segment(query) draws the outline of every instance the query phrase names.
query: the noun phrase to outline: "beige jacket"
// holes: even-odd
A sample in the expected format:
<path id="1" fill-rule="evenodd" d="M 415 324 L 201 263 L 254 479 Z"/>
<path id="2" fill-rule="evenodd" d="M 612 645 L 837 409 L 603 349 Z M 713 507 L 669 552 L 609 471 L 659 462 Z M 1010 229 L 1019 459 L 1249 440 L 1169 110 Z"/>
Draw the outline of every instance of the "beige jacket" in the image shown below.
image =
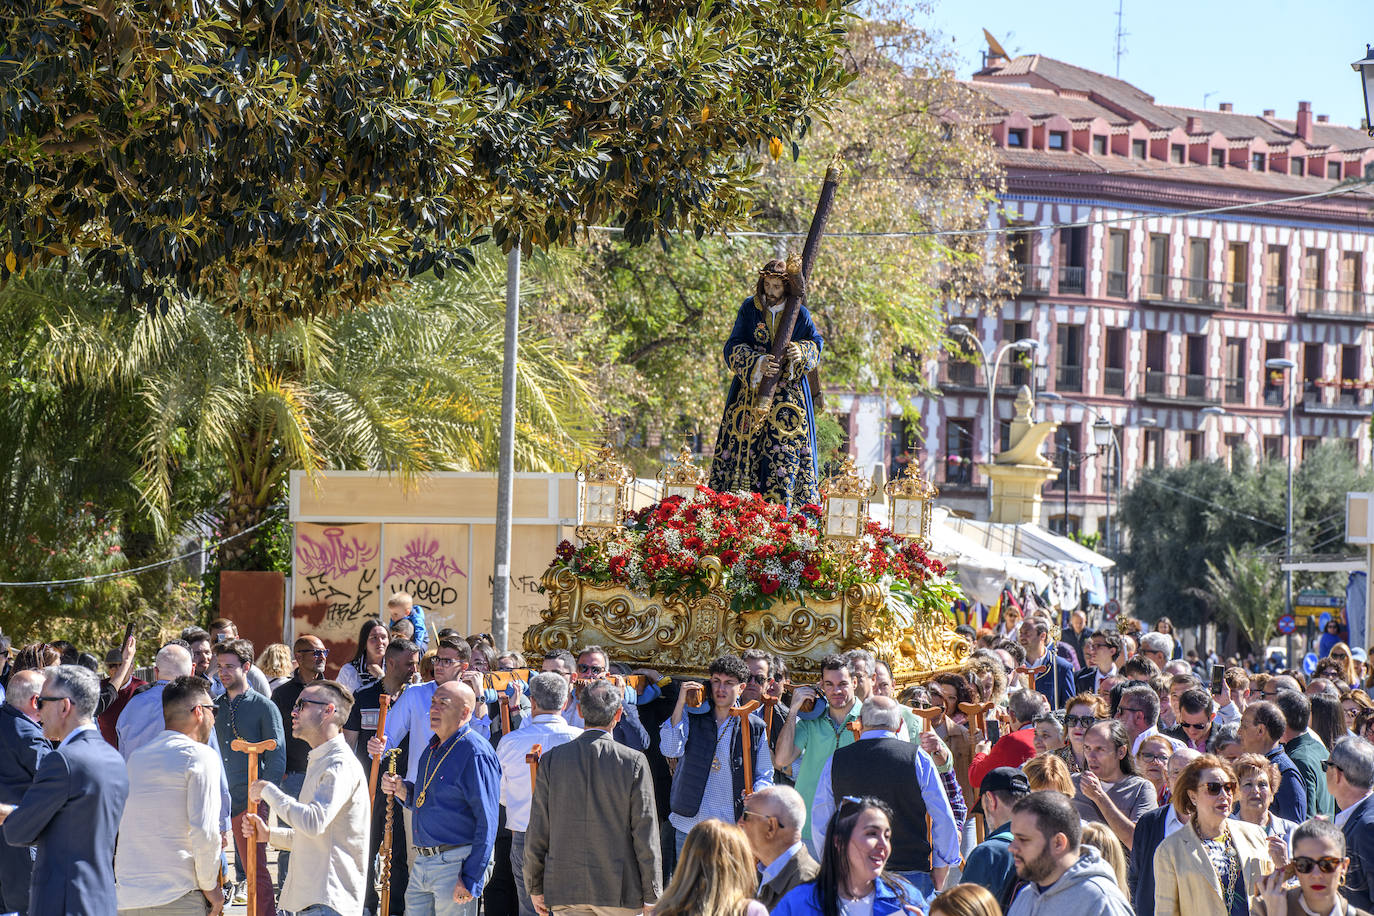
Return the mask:
<path id="1" fill-rule="evenodd" d="M 1229 916 L 1223 901 L 1220 879 L 1203 844 L 1190 824 L 1186 824 L 1162 842 L 1154 854 L 1155 882 L 1155 915 L 1162 916 Z M 1240 860 L 1244 883 L 1244 893 L 1248 896 L 1255 892 L 1260 878 L 1275 870 L 1269 855 L 1266 836 L 1262 828 L 1233 818 L 1227 822 Z"/>

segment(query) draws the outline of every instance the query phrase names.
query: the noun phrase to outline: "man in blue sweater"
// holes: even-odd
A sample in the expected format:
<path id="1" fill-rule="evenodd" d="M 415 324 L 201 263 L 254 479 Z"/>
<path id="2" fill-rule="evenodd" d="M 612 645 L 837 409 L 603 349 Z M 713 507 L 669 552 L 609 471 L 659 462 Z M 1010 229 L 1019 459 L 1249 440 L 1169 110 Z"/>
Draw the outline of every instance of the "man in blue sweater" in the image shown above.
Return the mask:
<path id="1" fill-rule="evenodd" d="M 1016 801 L 1029 794 L 1028 780 L 1020 770 L 1010 767 L 997 767 L 985 775 L 980 786 L 980 800 L 987 832 L 985 840 L 972 849 L 966 859 L 961 881 L 980 885 L 986 888 L 997 898 L 1003 913 L 1009 909 L 1018 883 L 1015 865 L 1010 849 L 1012 808 Z"/>

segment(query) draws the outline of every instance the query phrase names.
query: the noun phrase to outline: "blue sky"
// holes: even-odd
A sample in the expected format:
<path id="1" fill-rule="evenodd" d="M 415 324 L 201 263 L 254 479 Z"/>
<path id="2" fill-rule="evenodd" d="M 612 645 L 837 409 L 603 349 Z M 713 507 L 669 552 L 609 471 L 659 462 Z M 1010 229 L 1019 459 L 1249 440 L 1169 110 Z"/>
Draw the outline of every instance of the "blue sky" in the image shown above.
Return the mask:
<path id="1" fill-rule="evenodd" d="M 1125 54 L 1121 57 L 1120 77 L 1140 87 L 1162 104 L 1196 107 L 1216 108 L 1219 102 L 1233 102 L 1236 111 L 1255 114 L 1272 107 L 1279 117 L 1294 118 L 1299 100 L 1311 101 L 1316 114 L 1329 114 L 1333 123 L 1357 126 L 1364 113 L 1359 78 L 1348 65 L 1364 56 L 1366 43 L 1374 42 L 1374 0 L 1249 0 L 1245 3 L 1202 0 L 1124 0 Z M 937 0 L 929 21 L 961 59 L 958 76 L 966 79 L 980 65 L 984 26 L 1013 54 L 1038 53 L 1114 76 L 1117 0 Z"/>

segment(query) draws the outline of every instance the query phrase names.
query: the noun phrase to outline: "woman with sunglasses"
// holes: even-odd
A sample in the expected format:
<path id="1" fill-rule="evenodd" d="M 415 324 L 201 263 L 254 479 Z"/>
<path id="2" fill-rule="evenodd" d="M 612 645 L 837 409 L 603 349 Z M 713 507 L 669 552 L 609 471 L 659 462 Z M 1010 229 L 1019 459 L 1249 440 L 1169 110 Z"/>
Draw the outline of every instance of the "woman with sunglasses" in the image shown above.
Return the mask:
<path id="1" fill-rule="evenodd" d="M 819 873 L 815 881 L 800 885 L 787 893 L 771 912 L 772 916 L 905 916 L 908 907 L 923 907 L 925 903 L 920 894 L 902 878 L 884 873 L 891 850 L 891 809 L 879 799 L 845 797 L 827 823 Z"/>
<path id="2" fill-rule="evenodd" d="M 1335 645 L 1341 642 L 1341 628 L 1339 622 L 1334 616 L 1328 619 L 1318 643 L 1317 654 L 1319 659 L 1327 657 L 1334 649 Z"/>
<path id="3" fill-rule="evenodd" d="M 1256 916 L 1303 916 L 1308 913 L 1326 916 L 1370 916 L 1367 912 L 1349 904 L 1338 892 L 1344 881 L 1350 861 L 1346 854 L 1346 841 L 1342 830 L 1329 821 L 1311 818 L 1298 826 L 1293 832 L 1293 857 L 1289 866 L 1298 879 L 1298 886 L 1290 889 L 1283 887 L 1290 871 L 1279 871 L 1261 880 L 1259 887 L 1260 902 L 1255 909 Z"/>
<path id="4" fill-rule="evenodd" d="M 1084 738 L 1088 729 L 1098 722 L 1106 719 L 1106 710 L 1100 697 L 1093 693 L 1084 693 L 1072 698 L 1066 706 L 1065 724 L 1068 754 L 1058 754 L 1068 766 L 1071 773 L 1076 773 L 1086 769 L 1086 759 L 1084 755 Z"/>
<path id="5" fill-rule="evenodd" d="M 1324 661 L 1328 659 L 1340 666 L 1342 673 L 1341 678 L 1347 686 L 1353 687 L 1360 684 L 1356 673 L 1354 660 L 1349 646 L 1343 642 L 1336 642 L 1331 648 L 1330 653 L 1322 660 Z"/>
<path id="6" fill-rule="evenodd" d="M 1224 759 L 1207 753 L 1188 764 L 1176 782 L 1172 803 L 1183 826 L 1165 839 L 1154 853 L 1155 916 L 1249 916 L 1249 895 L 1258 890 L 1260 879 L 1274 870 L 1264 832 L 1254 824 L 1229 818 L 1238 788 L 1234 772 Z"/>
<path id="7" fill-rule="evenodd" d="M 1271 857 L 1277 867 L 1287 863 L 1291 836 L 1298 825 L 1269 811 L 1273 801 L 1273 788 L 1279 782 L 1279 773 L 1275 764 L 1259 754 L 1243 754 L 1233 764 L 1238 783 L 1238 806 L 1235 816 L 1262 829 L 1268 839 Z"/>

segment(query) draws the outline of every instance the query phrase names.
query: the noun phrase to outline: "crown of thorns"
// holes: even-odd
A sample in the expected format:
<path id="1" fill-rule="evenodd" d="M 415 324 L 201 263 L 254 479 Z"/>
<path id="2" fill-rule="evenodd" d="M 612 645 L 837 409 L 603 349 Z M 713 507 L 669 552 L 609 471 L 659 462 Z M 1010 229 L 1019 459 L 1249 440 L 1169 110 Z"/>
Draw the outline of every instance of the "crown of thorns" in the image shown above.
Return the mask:
<path id="1" fill-rule="evenodd" d="M 759 271 L 759 278 L 774 277 L 786 280 L 790 277 L 785 267 L 781 268 L 771 266 L 771 262 L 767 264 Z"/>

